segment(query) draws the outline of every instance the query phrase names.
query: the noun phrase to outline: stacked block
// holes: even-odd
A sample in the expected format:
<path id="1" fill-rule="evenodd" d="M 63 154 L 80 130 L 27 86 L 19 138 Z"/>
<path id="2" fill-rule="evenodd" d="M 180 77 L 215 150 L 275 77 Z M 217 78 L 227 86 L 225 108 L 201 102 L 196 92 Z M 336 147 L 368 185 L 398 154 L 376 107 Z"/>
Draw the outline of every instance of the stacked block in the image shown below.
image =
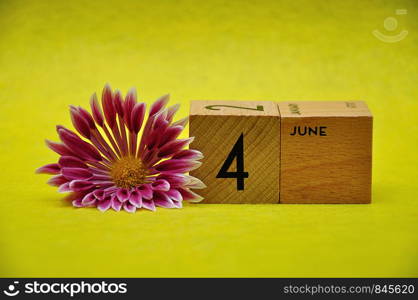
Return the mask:
<path id="1" fill-rule="evenodd" d="M 196 137 L 192 147 L 204 153 L 203 165 L 191 173 L 205 182 L 207 187 L 201 194 L 205 199 L 203 203 L 303 203 L 371 203 L 372 116 L 366 104 L 361 101 L 335 101 L 331 102 L 303 101 L 282 102 L 278 103 L 263 101 L 192 101 L 190 116 L 190 136 Z"/>
<path id="2" fill-rule="evenodd" d="M 280 134 L 280 119 L 277 105 L 273 102 L 253 101 L 192 101 L 190 115 L 190 136 L 194 136 L 193 148 L 201 151 L 204 155 L 201 167 L 191 172 L 191 175 L 201 179 L 208 187 L 198 193 L 205 198 L 203 203 L 279 203 L 279 168 L 280 142 L 278 138 Z"/>

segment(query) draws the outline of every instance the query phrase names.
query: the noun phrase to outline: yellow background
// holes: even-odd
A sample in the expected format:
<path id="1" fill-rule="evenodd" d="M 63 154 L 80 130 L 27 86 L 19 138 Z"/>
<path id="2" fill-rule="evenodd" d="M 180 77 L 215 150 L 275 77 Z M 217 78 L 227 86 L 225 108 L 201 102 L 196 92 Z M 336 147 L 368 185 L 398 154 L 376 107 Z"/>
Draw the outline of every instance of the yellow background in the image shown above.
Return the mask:
<path id="1" fill-rule="evenodd" d="M 0 5 L 0 167 L 0 276 L 333 276 L 418 276 L 417 122 L 418 18 L 417 1 L 119 1 L 2 1 Z M 56 139 L 55 124 L 71 125 L 67 106 L 71 104 L 87 106 L 90 95 L 101 90 L 106 81 L 125 92 L 132 86 L 138 87 L 140 98 L 148 103 L 168 92 L 172 95 L 171 103 L 182 103 L 179 118 L 187 115 L 190 99 L 301 100 L 341 100 L 362 99 L 367 101 L 375 117 L 374 136 L 373 203 L 369 205 L 188 205 L 182 210 L 159 209 L 156 213 L 141 211 L 135 214 L 110 212 L 102 213 L 95 209 L 75 209 L 65 205 L 56 189 L 44 184 L 48 177 L 33 174 L 36 167 L 55 161 L 57 156 L 44 145 L 44 138 Z M 396 43 L 384 43 L 371 34 L 375 29 L 392 36 L 404 29 L 410 32 L 405 39 Z M 398 29 L 392 33 L 385 30 L 382 22 L 390 15 L 398 20 Z M 408 9 L 408 15 L 396 16 L 395 9 Z"/>

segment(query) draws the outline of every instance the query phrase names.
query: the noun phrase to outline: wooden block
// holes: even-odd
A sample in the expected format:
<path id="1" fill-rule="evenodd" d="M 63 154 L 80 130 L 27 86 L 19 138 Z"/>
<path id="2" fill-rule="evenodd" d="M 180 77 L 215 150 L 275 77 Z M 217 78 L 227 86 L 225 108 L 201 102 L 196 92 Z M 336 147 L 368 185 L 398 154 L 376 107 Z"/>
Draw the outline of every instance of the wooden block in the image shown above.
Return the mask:
<path id="1" fill-rule="evenodd" d="M 296 101 L 278 103 L 281 116 L 281 182 L 280 203 L 371 203 L 372 135 L 372 116 L 366 104 L 362 101 L 338 102 L 316 102 Z"/>
<path id="2" fill-rule="evenodd" d="M 280 117 L 277 104 L 266 101 L 192 101 L 190 115 L 190 136 L 194 136 L 193 148 L 202 152 L 204 156 L 201 167 L 191 172 L 191 176 L 196 176 L 206 184 L 207 188 L 198 193 L 205 198 L 201 203 L 279 203 L 279 151 Z"/>

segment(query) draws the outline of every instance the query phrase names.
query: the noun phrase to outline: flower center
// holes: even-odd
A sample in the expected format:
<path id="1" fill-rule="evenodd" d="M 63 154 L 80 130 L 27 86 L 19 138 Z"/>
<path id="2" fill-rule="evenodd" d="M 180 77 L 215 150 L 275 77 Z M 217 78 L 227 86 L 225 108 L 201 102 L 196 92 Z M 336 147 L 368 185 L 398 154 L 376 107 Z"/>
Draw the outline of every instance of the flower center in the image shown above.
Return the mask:
<path id="1" fill-rule="evenodd" d="M 147 171 L 144 167 L 141 160 L 135 157 L 126 156 L 114 162 L 111 168 L 110 174 L 116 186 L 123 188 L 129 188 L 138 186 L 141 184 L 145 183 L 147 175 Z"/>

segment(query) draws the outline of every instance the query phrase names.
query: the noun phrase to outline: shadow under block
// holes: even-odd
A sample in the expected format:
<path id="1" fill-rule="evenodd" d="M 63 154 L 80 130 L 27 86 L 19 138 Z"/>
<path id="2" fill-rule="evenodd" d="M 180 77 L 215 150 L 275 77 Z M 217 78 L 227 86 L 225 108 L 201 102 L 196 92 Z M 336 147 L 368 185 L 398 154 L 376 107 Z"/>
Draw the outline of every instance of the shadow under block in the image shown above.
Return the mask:
<path id="1" fill-rule="evenodd" d="M 278 103 L 281 116 L 281 180 L 280 203 L 371 203 L 372 141 L 372 126 L 373 118 L 366 104 L 362 101 L 338 102 L 314 102 L 297 101 Z"/>
<path id="2" fill-rule="evenodd" d="M 189 173 L 202 180 L 208 187 L 198 192 L 204 197 L 203 203 L 279 203 L 279 184 L 280 118 L 278 108 L 276 103 L 265 101 L 191 101 L 190 116 L 190 135 L 195 137 L 192 148 L 201 151 L 204 156 L 201 167 Z"/>

